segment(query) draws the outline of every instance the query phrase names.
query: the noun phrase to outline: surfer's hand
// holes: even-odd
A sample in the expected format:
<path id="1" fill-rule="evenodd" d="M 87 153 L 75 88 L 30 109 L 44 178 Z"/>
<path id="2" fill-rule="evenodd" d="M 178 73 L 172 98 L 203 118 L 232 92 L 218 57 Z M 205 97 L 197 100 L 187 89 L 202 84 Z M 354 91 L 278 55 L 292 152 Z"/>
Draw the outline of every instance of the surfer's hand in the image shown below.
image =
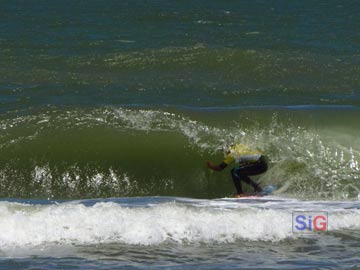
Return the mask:
<path id="1" fill-rule="evenodd" d="M 222 171 L 226 166 L 226 164 L 224 163 L 219 164 L 221 165 L 217 165 L 209 161 L 206 161 L 206 166 L 211 169 L 217 171 Z"/>
<path id="2" fill-rule="evenodd" d="M 212 163 L 213 162 L 207 161 L 206 160 L 206 164 L 207 168 L 214 170 L 218 170 L 217 165 Z"/>

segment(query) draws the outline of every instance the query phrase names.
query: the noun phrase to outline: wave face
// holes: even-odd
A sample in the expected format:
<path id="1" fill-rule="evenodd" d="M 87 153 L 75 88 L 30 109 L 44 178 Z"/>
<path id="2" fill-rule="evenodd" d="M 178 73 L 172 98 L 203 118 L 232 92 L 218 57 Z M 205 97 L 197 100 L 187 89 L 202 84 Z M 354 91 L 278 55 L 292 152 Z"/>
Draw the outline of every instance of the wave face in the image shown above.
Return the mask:
<path id="1" fill-rule="evenodd" d="M 132 245 L 157 245 L 167 243 L 176 243 L 180 244 L 193 243 L 231 243 L 237 241 L 267 241 L 276 242 L 287 239 L 295 239 L 303 237 L 292 234 L 292 211 L 299 210 L 322 210 L 331 208 L 328 213 L 328 227 L 329 233 L 351 230 L 357 233 L 360 229 L 360 205 L 356 202 L 325 202 L 318 201 L 314 207 L 314 202 L 305 202 L 292 199 L 276 198 L 236 200 L 232 199 L 200 200 L 181 198 L 159 197 L 143 197 L 118 199 L 77 201 L 58 203 L 33 201 L 27 202 L 1 202 L 0 241 L 0 248 L 5 251 L 17 246 L 24 247 L 47 245 L 88 245 L 112 243 L 120 243 Z"/>
<path id="2" fill-rule="evenodd" d="M 182 112 L 176 109 L 163 110 L 105 107 L 95 109 L 50 110 L 23 116 L 8 116 L 0 120 L 1 133 L 0 140 L 1 151 L 0 178 L 0 192 L 2 197 L 47 198 L 79 198 L 164 195 L 204 198 L 225 196 L 234 192 L 228 171 L 221 173 L 211 173 L 204 167 L 204 160 L 209 159 L 220 162 L 223 154 L 215 149 L 221 146 L 235 142 L 245 143 L 266 153 L 270 159 L 270 170 L 259 179 L 264 184 L 275 184 L 279 186 L 278 194 L 289 194 L 311 198 L 357 198 L 359 191 L 359 160 L 360 143 L 356 134 L 356 111 L 344 112 L 340 118 L 336 112 L 313 113 L 314 122 L 308 121 L 308 114 L 296 111 L 291 115 L 269 110 L 245 110 L 225 112 L 209 111 Z M 350 125 L 338 130 L 338 125 L 347 113 Z M 326 122 L 322 127 L 317 124 L 324 119 L 331 119 L 331 124 Z"/>

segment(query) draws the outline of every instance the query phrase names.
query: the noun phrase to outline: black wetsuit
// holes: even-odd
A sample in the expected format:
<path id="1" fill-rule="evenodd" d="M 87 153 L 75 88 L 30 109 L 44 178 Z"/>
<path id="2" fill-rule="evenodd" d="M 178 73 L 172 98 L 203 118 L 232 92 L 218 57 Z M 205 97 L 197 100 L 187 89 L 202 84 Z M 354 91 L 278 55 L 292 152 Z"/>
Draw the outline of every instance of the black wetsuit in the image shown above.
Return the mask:
<path id="1" fill-rule="evenodd" d="M 267 171 L 268 167 L 266 157 L 262 155 L 257 161 L 253 162 L 244 163 L 240 163 L 239 166 L 236 167 L 231 170 L 231 175 L 238 194 L 240 194 L 244 193 L 241 185 L 241 181 L 243 181 L 253 187 L 255 192 L 260 191 L 259 186 L 259 184 L 252 180 L 249 176 L 258 175 L 263 173 Z M 226 163 L 222 163 L 223 167 L 228 165 Z"/>

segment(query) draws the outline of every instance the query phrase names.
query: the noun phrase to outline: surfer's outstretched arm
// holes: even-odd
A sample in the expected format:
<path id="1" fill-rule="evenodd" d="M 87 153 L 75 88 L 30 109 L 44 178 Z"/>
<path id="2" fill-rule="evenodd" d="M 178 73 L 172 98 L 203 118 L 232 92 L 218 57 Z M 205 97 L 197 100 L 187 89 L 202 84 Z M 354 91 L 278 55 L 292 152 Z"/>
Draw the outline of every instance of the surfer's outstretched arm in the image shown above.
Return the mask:
<path id="1" fill-rule="evenodd" d="M 227 164 L 223 162 L 219 164 L 215 164 L 209 161 L 206 161 L 206 163 L 207 167 L 215 171 L 222 171 L 227 165 Z"/>

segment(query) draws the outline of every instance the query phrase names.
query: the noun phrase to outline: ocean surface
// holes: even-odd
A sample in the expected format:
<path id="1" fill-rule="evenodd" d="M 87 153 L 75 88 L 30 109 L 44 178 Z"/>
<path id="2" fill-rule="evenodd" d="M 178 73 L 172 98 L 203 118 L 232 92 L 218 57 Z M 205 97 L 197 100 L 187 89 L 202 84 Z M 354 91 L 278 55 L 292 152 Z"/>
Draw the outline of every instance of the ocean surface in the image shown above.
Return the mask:
<path id="1" fill-rule="evenodd" d="M 356 1 L 211 1 L 112 1 L 18 1 L 0 1 L 0 269 L 360 269 L 360 231 L 360 32 L 360 4 Z M 275 184 L 279 188 L 270 196 L 261 198 L 232 199 L 234 189 L 228 168 L 222 173 L 208 171 L 204 160 L 222 162 L 223 155 L 218 148 L 236 142 L 264 151 L 269 158 L 269 171 L 256 178 L 263 185 Z M 293 216 L 295 211 L 327 211 L 328 231 L 306 235 L 293 233 Z"/>

